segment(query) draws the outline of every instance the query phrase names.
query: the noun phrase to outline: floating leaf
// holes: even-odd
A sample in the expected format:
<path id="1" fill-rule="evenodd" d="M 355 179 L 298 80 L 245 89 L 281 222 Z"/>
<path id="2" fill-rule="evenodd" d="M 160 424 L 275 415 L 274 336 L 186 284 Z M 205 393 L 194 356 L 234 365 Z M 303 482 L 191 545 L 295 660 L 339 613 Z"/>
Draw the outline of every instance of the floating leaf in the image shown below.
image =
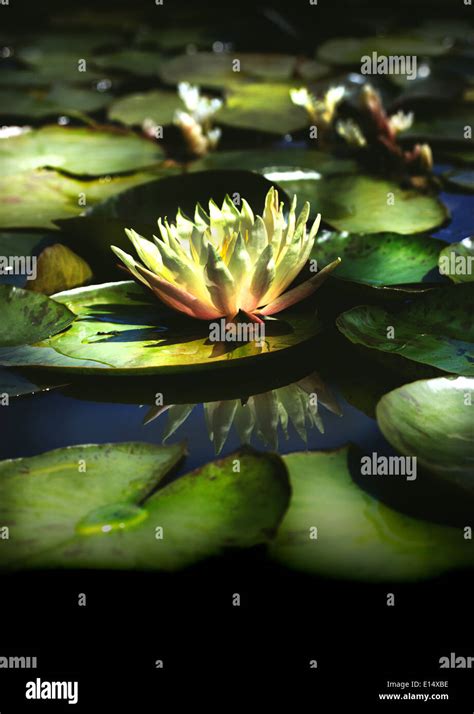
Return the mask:
<path id="1" fill-rule="evenodd" d="M 451 244 L 447 246 L 440 252 L 439 259 L 439 266 L 440 272 L 447 276 L 455 283 L 472 282 L 474 279 L 474 241 L 473 237 L 467 237 L 460 242 Z"/>
<path id="2" fill-rule="evenodd" d="M 404 234 L 411 234 L 430 230 L 444 222 L 448 215 L 448 211 L 435 195 L 421 193 L 413 189 L 404 189 L 394 182 L 363 175 L 316 177 L 309 172 L 300 172 L 298 176 L 294 176 L 286 180 L 284 176 L 280 177 L 279 184 L 287 191 L 290 196 L 297 195 L 299 199 L 310 201 L 312 212 L 321 213 L 323 221 L 340 231 L 347 231 L 353 233 L 377 233 L 390 232 Z"/>
<path id="3" fill-rule="evenodd" d="M 438 525 L 410 517 L 396 511 L 372 497 L 352 481 L 348 465 L 349 449 L 345 447 L 331 452 L 296 453 L 285 456 L 284 461 L 289 471 L 292 494 L 291 503 L 270 551 L 273 557 L 287 567 L 323 576 L 366 581 L 408 581 L 436 576 L 445 571 L 474 564 L 474 549 L 471 541 L 465 541 L 462 529 Z"/>
<path id="4" fill-rule="evenodd" d="M 392 35 L 383 37 L 343 38 L 336 38 L 325 41 L 318 49 L 318 58 L 327 63 L 337 65 L 361 65 L 364 56 L 372 56 L 373 52 L 385 59 L 403 56 L 438 56 L 448 51 L 450 47 L 428 38 Z"/>
<path id="5" fill-rule="evenodd" d="M 173 123 L 175 111 L 178 109 L 184 110 L 184 104 L 176 92 L 161 90 L 154 90 L 147 92 L 128 95 L 122 97 L 111 104 L 108 111 L 108 118 L 129 126 L 141 126 L 146 119 L 150 119 L 157 124 L 161 126 Z"/>
<path id="6" fill-rule="evenodd" d="M 190 170 L 195 171 L 214 169 L 235 169 L 255 171 L 278 183 L 282 181 L 292 182 L 293 177 L 300 178 L 300 169 L 310 169 L 314 172 L 321 175 L 327 175 L 339 173 L 355 173 L 358 169 L 358 164 L 355 160 L 346 158 L 339 158 L 327 152 L 296 148 L 285 148 L 284 152 L 278 149 L 267 149 L 213 152 L 191 165 Z"/>
<path id="7" fill-rule="evenodd" d="M 444 147 L 436 147 L 435 152 L 435 157 L 438 158 L 446 159 L 453 162 L 458 162 L 469 165 L 474 163 L 474 149 L 464 151 L 460 150 L 456 150 Z"/>
<path id="8" fill-rule="evenodd" d="M 144 290 L 133 282 L 122 282 L 82 288 L 56 294 L 53 298 L 78 316 L 67 333 L 29 348 L 2 350 L 0 354 L 0 364 L 4 366 L 24 366 L 47 367 L 80 373 L 114 375 L 133 375 L 158 374 L 206 370 L 222 367 L 242 366 L 270 358 L 273 354 L 292 348 L 314 337 L 321 330 L 321 323 L 312 315 L 290 311 L 282 312 L 277 320 L 267 323 L 264 346 L 258 346 L 255 341 L 233 343 L 227 350 L 209 340 L 209 326 L 207 322 L 181 318 L 166 308 L 157 300 L 150 301 Z M 28 293 L 39 298 L 44 296 Z"/>
<path id="9" fill-rule="evenodd" d="M 38 85 L 41 80 L 48 83 L 58 82 L 62 83 L 69 82 L 76 84 L 87 84 L 91 85 L 93 81 L 97 81 L 103 78 L 102 74 L 91 68 L 91 57 L 83 52 L 79 53 L 69 50 L 55 51 L 45 53 L 27 55 L 31 58 L 26 62 L 35 70 L 37 81 L 32 86 Z"/>
<path id="10" fill-rule="evenodd" d="M 457 141 L 464 144 L 463 152 L 467 150 L 472 151 L 473 143 L 472 132 L 472 128 L 474 124 L 474 112 L 473 108 L 467 105 L 451 106 L 448 109 L 441 112 L 433 113 L 424 118 L 418 116 L 412 126 L 403 133 L 402 138 L 410 141 L 417 140 L 425 140 L 430 142 L 451 141 Z"/>
<path id="11" fill-rule="evenodd" d="M 75 316 L 66 306 L 43 295 L 29 292 L 12 286 L 0 285 L 0 301 L 2 317 L 0 329 L 0 346 L 28 345 L 47 338 L 63 330 L 71 324 Z"/>
<path id="12" fill-rule="evenodd" d="M 33 70 L 17 69 L 9 69 L 3 68 L 0 74 L 0 87 L 47 87 L 50 82 L 49 78 L 44 76 Z"/>
<path id="13" fill-rule="evenodd" d="M 281 135 L 296 131 L 307 127 L 309 123 L 307 112 L 301 107 L 294 104 L 291 99 L 289 91 L 292 85 L 278 84 L 255 83 L 233 86 L 229 93 L 225 106 L 216 115 L 216 121 L 221 124 L 238 128 L 274 133 Z"/>
<path id="14" fill-rule="evenodd" d="M 415 457 L 421 465 L 454 485 L 458 485 L 474 496 L 474 425 L 472 411 L 472 405 L 474 401 L 474 379 L 459 377 L 455 379 L 445 378 L 417 381 L 403 386 L 390 392 L 382 397 L 376 408 L 377 420 L 381 430 L 389 442 L 402 454 Z"/>
<path id="15" fill-rule="evenodd" d="M 53 171 L 45 170 L 36 170 L 0 177 L 0 228 L 55 228 L 53 221 L 79 215 L 86 207 L 131 187 L 156 179 L 156 173 L 137 173 L 130 176 L 112 178 L 107 176 L 91 181 L 80 181 Z"/>
<path id="16" fill-rule="evenodd" d="M 23 565 L 31 558 L 50 549 L 55 549 L 74 539 L 77 526 L 82 519 L 99 508 L 114 504 L 137 505 L 149 495 L 184 455 L 183 445 L 174 445 L 163 447 L 138 443 L 120 443 L 96 445 L 73 446 L 44 453 L 38 456 L 4 461 L 0 462 L 0 514 L 2 523 L 11 530 L 10 546 L 1 550 L 0 563 L 2 567 Z"/>
<path id="17" fill-rule="evenodd" d="M 182 456 L 182 446 L 160 447 L 142 444 L 107 444 L 62 449 L 31 458 L 1 463 L 0 510 L 2 522 L 12 530 L 11 547 L 2 549 L 2 567 L 53 567 L 176 570 L 220 554 L 228 548 L 245 548 L 268 542 L 278 525 L 289 502 L 289 488 L 286 470 L 278 457 L 247 450 L 238 452 L 223 460 L 211 463 L 172 482 L 149 497 L 150 493 Z M 87 468 L 80 473 L 80 463 Z"/>
<path id="18" fill-rule="evenodd" d="M 86 32 L 43 32 L 30 41 L 29 44 L 19 50 L 18 56 L 25 61 L 32 62 L 38 62 L 43 57 L 55 52 L 76 52 L 78 57 L 104 46 L 121 43 L 121 36 L 107 32 L 96 32 L 88 27 Z"/>
<path id="19" fill-rule="evenodd" d="M 93 130 L 89 128 L 69 128 L 53 125 L 30 131 L 20 135 L 0 140 L 0 160 L 4 174 L 14 174 L 32 169 L 45 167 L 62 169 L 69 172 L 85 176 L 99 176 L 141 169 L 159 161 L 162 156 L 161 148 L 155 143 L 131 133 L 127 134 Z"/>
<path id="20" fill-rule="evenodd" d="M 387 233 L 360 235 L 347 233 L 321 232 L 317 237 L 310 257 L 318 261 L 318 266 L 323 267 L 339 257 L 343 258 L 338 270 L 336 278 L 374 286 L 394 286 L 421 282 L 433 269 L 437 268 L 439 251 L 445 246 L 444 242 L 422 234 L 407 236 L 395 233 Z"/>
<path id="21" fill-rule="evenodd" d="M 23 90 L 15 89 L 0 89 L 0 115 L 11 116 L 18 116 L 30 118 L 40 118 L 57 115 L 65 115 L 79 113 L 95 112 L 110 103 L 110 96 L 92 89 L 78 88 L 62 85 L 55 85 L 51 90 L 45 91 L 38 89 Z"/>
<path id="22" fill-rule="evenodd" d="M 184 81 L 206 87 L 224 88 L 239 84 L 247 78 L 254 78 L 269 81 L 281 81 L 290 80 L 297 68 L 297 58 L 291 55 L 279 54 L 241 53 L 233 54 L 206 52 L 181 55 L 163 61 L 160 72 L 162 80 L 170 84 L 177 84 Z M 322 66 L 312 67 L 314 73 L 318 74 L 324 73 Z M 311 67 L 307 67 L 307 71 L 311 73 Z"/>
<path id="23" fill-rule="evenodd" d="M 149 76 L 153 77 L 158 75 L 158 71 L 161 63 L 161 57 L 157 52 L 151 51 L 132 49 L 126 49 L 107 54 L 94 57 L 93 64 L 98 67 L 105 69 L 120 70 L 132 74 L 140 76 Z"/>
<path id="24" fill-rule="evenodd" d="M 457 170 L 448 172 L 444 174 L 444 178 L 447 180 L 448 184 L 452 185 L 456 188 L 465 191 L 474 191 L 474 170 L 464 169 L 466 170 Z"/>
<path id="25" fill-rule="evenodd" d="M 201 52 L 199 53 L 181 55 L 164 60 L 160 69 L 160 75 L 163 81 L 175 85 L 181 82 L 187 82 L 205 87 L 214 87 L 218 88 L 231 85 L 242 80 L 240 72 L 233 71 L 233 56 L 226 54 L 221 54 Z"/>
<path id="26" fill-rule="evenodd" d="M 336 323 L 340 331 L 351 341 L 368 348 L 399 356 L 452 373 L 470 376 L 474 375 L 474 325 L 472 321 L 472 301 L 474 293 L 474 285 L 467 283 L 462 285 L 442 287 L 424 294 L 411 304 L 404 306 L 398 313 L 390 313 L 378 306 L 358 306 L 338 316 Z"/>
<path id="27" fill-rule="evenodd" d="M 60 386 L 65 386 L 64 380 L 55 380 L 51 378 L 39 379 L 30 379 L 22 374 L 11 370 L 0 369 L 0 400 L 6 395 L 11 398 L 15 398 L 21 396 L 34 394 L 51 390 Z"/>
<path id="28" fill-rule="evenodd" d="M 64 245 L 57 243 L 45 248 L 38 257 L 37 264 L 37 277 L 28 283 L 28 289 L 33 291 L 50 295 L 56 292 L 84 285 L 92 279 L 92 272 L 88 264 Z"/>

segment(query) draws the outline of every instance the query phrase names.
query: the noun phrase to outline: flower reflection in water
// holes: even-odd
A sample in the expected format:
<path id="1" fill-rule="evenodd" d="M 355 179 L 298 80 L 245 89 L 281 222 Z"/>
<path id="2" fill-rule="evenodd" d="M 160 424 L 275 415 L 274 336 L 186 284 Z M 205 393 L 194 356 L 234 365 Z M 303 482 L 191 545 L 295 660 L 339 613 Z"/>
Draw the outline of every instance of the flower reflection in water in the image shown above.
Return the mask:
<path id="1" fill-rule="evenodd" d="M 217 454 L 222 451 L 232 426 L 234 426 L 242 443 L 250 443 L 253 438 L 257 438 L 275 451 L 278 447 L 280 427 L 287 440 L 289 435 L 288 430 L 290 422 L 302 441 L 307 444 L 309 432 L 315 428 L 324 434 L 324 426 L 318 407 L 322 405 L 335 414 L 341 416 L 342 412 L 333 394 L 315 371 L 298 381 L 282 387 L 242 398 L 208 402 L 203 404 L 208 434 Z M 163 442 L 170 438 L 186 420 L 197 404 L 181 404 L 151 407 L 143 423 L 148 424 L 167 411 L 168 420 L 163 435 Z"/>

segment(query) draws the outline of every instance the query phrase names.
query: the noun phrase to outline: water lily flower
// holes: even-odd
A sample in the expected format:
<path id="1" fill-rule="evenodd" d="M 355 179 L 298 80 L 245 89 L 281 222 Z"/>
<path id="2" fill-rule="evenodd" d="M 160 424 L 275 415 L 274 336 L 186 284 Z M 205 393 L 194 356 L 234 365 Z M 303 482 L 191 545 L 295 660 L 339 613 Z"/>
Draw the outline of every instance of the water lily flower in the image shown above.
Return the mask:
<path id="1" fill-rule="evenodd" d="M 220 129 L 212 127 L 212 121 L 215 113 L 219 111 L 223 105 L 222 99 L 202 96 L 199 87 L 183 82 L 178 85 L 178 93 L 187 111 L 177 109 L 174 116 L 174 124 L 180 128 L 190 153 L 195 156 L 203 156 L 216 147 L 221 135 Z"/>
<path id="2" fill-rule="evenodd" d="M 178 93 L 186 108 L 191 115 L 201 124 L 205 124 L 223 105 L 223 101 L 218 98 L 211 98 L 201 95 L 200 90 L 198 86 L 193 86 L 186 82 L 181 82 L 178 86 Z"/>
<path id="3" fill-rule="evenodd" d="M 308 113 L 311 120 L 320 128 L 324 129 L 329 127 L 335 118 L 337 108 L 339 104 L 343 99 L 345 95 L 345 89 L 342 85 L 329 88 L 322 98 L 317 98 L 305 88 L 293 89 L 290 90 L 290 96 L 292 101 L 295 105 L 304 107 Z"/>
<path id="4" fill-rule="evenodd" d="M 227 195 L 220 209 L 212 199 L 209 203 L 209 215 L 198 203 L 192 221 L 178 211 L 175 224 L 169 224 L 167 220 L 158 219 L 160 237 L 154 236 L 154 243 L 130 229 L 125 230 L 142 263 L 116 246 L 111 247 L 132 275 L 150 289 L 166 305 L 192 317 L 204 320 L 225 318 L 230 322 L 240 313 L 255 322 L 286 309 L 310 295 L 323 283 L 330 273 L 340 262 L 339 258 L 296 287 L 287 290 L 308 260 L 320 222 L 319 214 L 308 233 L 306 226 L 311 207 L 306 201 L 300 214 L 296 217 L 296 196 L 286 219 L 276 190 L 272 187 L 267 194 L 262 215 L 255 216 L 247 201 L 243 198 L 241 211 Z"/>

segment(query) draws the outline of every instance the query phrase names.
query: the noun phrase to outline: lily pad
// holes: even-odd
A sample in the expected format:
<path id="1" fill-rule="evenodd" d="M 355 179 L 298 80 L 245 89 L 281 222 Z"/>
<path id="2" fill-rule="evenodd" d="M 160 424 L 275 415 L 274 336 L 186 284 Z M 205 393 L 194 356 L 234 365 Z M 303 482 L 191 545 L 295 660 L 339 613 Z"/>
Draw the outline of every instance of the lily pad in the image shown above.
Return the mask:
<path id="1" fill-rule="evenodd" d="M 50 80 L 46 77 L 33 70 L 17 69 L 8 69 L 4 68 L 0 74 L 0 87 L 47 87 L 50 82 Z"/>
<path id="2" fill-rule="evenodd" d="M 108 111 L 108 118 L 128 126 L 141 126 L 146 119 L 151 119 L 157 124 L 162 126 L 173 123 L 175 111 L 178 109 L 184 110 L 184 104 L 176 92 L 161 90 L 153 90 L 148 92 L 133 94 L 122 97 L 111 104 Z"/>
<path id="3" fill-rule="evenodd" d="M 386 233 L 362 235 L 358 234 L 326 232 L 318 234 L 310 257 L 318 261 L 318 266 L 323 267 L 339 257 L 343 258 L 338 270 L 336 278 L 374 286 L 388 286 L 407 285 L 421 282 L 433 269 L 437 268 L 439 251 L 446 245 L 443 241 L 421 234 L 407 236 L 395 233 Z"/>
<path id="4" fill-rule="evenodd" d="M 358 169 L 358 164 L 354 159 L 336 157 L 328 152 L 295 148 L 287 148 L 282 151 L 277 149 L 267 149 L 213 152 L 202 159 L 193 163 L 190 168 L 191 172 L 211 169 L 248 170 L 257 172 L 278 183 L 282 181 L 291 181 L 293 176 L 300 177 L 299 169 L 311 170 L 320 175 L 328 175 L 340 173 L 355 173 Z"/>
<path id="5" fill-rule="evenodd" d="M 11 548 L 2 549 L 2 567 L 47 567 L 176 570 L 220 554 L 228 548 L 246 548 L 268 542 L 278 525 L 289 502 L 289 488 L 286 470 L 278 457 L 246 450 L 238 452 L 223 460 L 211 463 L 176 480 L 148 496 L 182 455 L 182 446 L 160 447 L 142 444 L 109 444 L 62 449 L 31 458 L 0 463 L 1 522 L 12 529 Z M 80 463 L 85 464 L 87 470 L 80 474 Z M 51 503 L 52 490 L 56 496 Z"/>
<path id="6" fill-rule="evenodd" d="M 336 65 L 360 65 L 364 56 L 372 56 L 373 52 L 386 57 L 413 56 L 439 56 L 449 51 L 449 46 L 432 39 L 414 36 L 393 35 L 391 36 L 380 36 L 357 38 L 336 38 L 325 41 L 318 49 L 318 58 L 324 62 Z"/>
<path id="7" fill-rule="evenodd" d="M 474 284 L 467 283 L 462 285 L 443 287 L 422 295 L 414 302 L 405 306 L 398 312 L 390 313 L 380 307 L 363 305 L 345 312 L 337 318 L 336 324 L 340 331 L 351 341 L 370 349 L 393 355 L 397 355 L 444 371 L 467 376 L 474 376 L 474 325 L 472 321 L 472 302 L 474 294 Z"/>
<path id="8" fill-rule="evenodd" d="M 270 551 L 273 558 L 287 567 L 323 576 L 365 581 L 412 581 L 436 576 L 446 571 L 474 564 L 474 549 L 472 542 L 464 539 L 463 529 L 438 525 L 410 517 L 396 511 L 374 498 L 353 482 L 349 469 L 349 448 L 344 447 L 330 452 L 296 453 L 285 456 L 284 460 L 289 472 L 292 491 L 292 500 Z"/>
<path id="9" fill-rule="evenodd" d="M 474 281 L 474 237 L 468 237 L 457 243 L 453 243 L 447 246 L 440 252 L 439 259 L 439 265 L 440 273 L 448 276 L 453 282 L 457 283 L 470 282 Z"/>
<path id="10" fill-rule="evenodd" d="M 121 43 L 121 36 L 110 32 L 94 31 L 88 27 L 86 32 L 44 32 L 38 35 L 34 38 L 18 52 L 18 56 L 25 61 L 39 61 L 39 58 L 50 53 L 72 51 L 77 53 L 79 58 L 85 53 L 90 52 L 104 46 Z"/>
<path id="11" fill-rule="evenodd" d="M 442 147 L 436 147 L 435 153 L 436 159 L 438 156 L 453 162 L 458 162 L 469 165 L 474 164 L 474 149 L 464 151 L 458 150 Z"/>
<path id="12" fill-rule="evenodd" d="M 79 84 L 92 83 L 103 78 L 104 75 L 92 68 L 91 57 L 89 53 L 84 54 L 84 49 L 79 54 L 77 51 L 66 50 L 62 51 L 53 51 L 46 53 L 39 53 L 33 52 L 26 57 L 26 53 L 20 52 L 20 55 L 24 55 L 24 60 L 35 72 L 38 80 L 35 84 L 42 80 L 52 83 L 54 82 Z"/>
<path id="13" fill-rule="evenodd" d="M 157 52 L 151 51 L 132 49 L 126 49 L 103 55 L 93 57 L 93 64 L 98 67 L 105 69 L 120 70 L 134 75 L 143 76 L 157 76 L 161 62 L 161 57 Z"/>
<path id="14" fill-rule="evenodd" d="M 417 190 L 401 188 L 397 183 L 364 175 L 330 176 L 322 178 L 308 172 L 300 172 L 298 176 L 290 176 L 288 181 L 282 176 L 278 182 L 288 193 L 291 197 L 296 194 L 300 200 L 309 200 L 313 212 L 321 213 L 323 221 L 338 230 L 354 233 L 379 233 L 390 232 L 404 234 L 410 234 L 428 231 L 444 222 L 449 215 L 446 208 L 435 195 L 421 193 Z"/>
<path id="15" fill-rule="evenodd" d="M 33 379 L 12 370 L 0 369 L 0 404 L 4 395 L 12 398 L 44 392 L 66 385 L 64 380 L 42 379 Z"/>
<path id="16" fill-rule="evenodd" d="M 60 85 L 55 85 L 51 90 L 31 89 L 26 91 L 12 88 L 0 90 L 0 115 L 9 116 L 18 116 L 30 118 L 39 118 L 80 113 L 94 112 L 106 106 L 112 99 L 106 93 L 102 93 L 96 90 Z"/>
<path id="17" fill-rule="evenodd" d="M 447 110 L 433 114 L 425 118 L 417 118 L 411 127 L 404 132 L 402 136 L 403 140 L 425 140 L 431 142 L 439 142 L 444 141 L 459 142 L 464 145 L 463 151 L 472 150 L 473 144 L 472 134 L 474 126 L 474 112 L 473 108 L 465 105 L 452 106 Z"/>
<path id="18" fill-rule="evenodd" d="M 233 56 L 223 53 L 219 54 L 210 52 L 200 52 L 198 53 L 180 55 L 163 60 L 160 70 L 161 79 L 167 83 L 176 85 L 184 81 L 204 87 L 222 88 L 243 80 L 240 72 L 233 71 Z"/>
<path id="19" fill-rule="evenodd" d="M 60 243 L 55 243 L 42 251 L 37 260 L 37 277 L 28 283 L 28 289 L 33 291 L 50 295 L 56 292 L 82 286 L 91 280 L 92 272 L 88 264 L 68 248 Z"/>
<path id="20" fill-rule="evenodd" d="M 180 55 L 163 61 L 160 72 L 162 80 L 170 84 L 176 84 L 185 81 L 205 87 L 222 88 L 231 87 L 249 78 L 253 78 L 268 81 L 282 81 L 289 80 L 297 70 L 297 60 L 296 56 L 281 54 L 240 53 L 242 52 L 225 53 L 201 52 L 199 53 Z M 313 72 L 317 70 L 324 73 L 322 67 L 313 68 Z M 308 72 L 312 69 L 307 67 Z"/>
<path id="21" fill-rule="evenodd" d="M 162 156 L 162 152 L 158 144 L 142 138 L 132 133 L 126 134 L 95 130 L 88 128 L 68 128 L 54 125 L 27 132 L 20 135 L 0 140 L 0 160 L 4 175 L 16 173 L 42 167 L 61 169 L 71 173 L 86 176 L 98 176 L 141 169 L 159 161 Z"/>
<path id="22" fill-rule="evenodd" d="M 1 347 L 8 346 L 31 344 L 40 341 L 63 330 L 73 322 L 75 315 L 64 305 L 43 295 L 29 292 L 12 286 L 0 285 L 0 301 L 2 316 L 0 331 L 0 343 Z"/>
<path id="23" fill-rule="evenodd" d="M 458 485 L 474 496 L 474 424 L 473 415 L 474 393 L 474 379 L 458 377 L 454 379 L 444 378 L 417 381 L 403 386 L 383 396 L 377 406 L 376 411 L 378 424 L 387 440 L 402 454 L 416 457 L 421 465 L 454 485 Z"/>
<path id="24" fill-rule="evenodd" d="M 157 173 L 138 173 L 128 176 L 112 178 L 108 175 L 92 181 L 80 181 L 50 170 L 27 171 L 12 175 L 0 177 L 0 228 L 55 228 L 53 221 L 78 216 L 86 207 L 131 187 L 156 179 Z"/>
<path id="25" fill-rule="evenodd" d="M 2 523 L 11 530 L 11 545 L 1 551 L 0 566 L 17 565 L 37 554 L 52 548 L 57 548 L 75 537 L 77 524 L 90 513 L 108 504 L 139 505 L 156 487 L 184 455 L 184 447 L 178 444 L 164 447 L 138 443 L 74 446 L 47 452 L 38 456 L 4 461 L 0 462 L 0 511 Z"/>
<path id="26" fill-rule="evenodd" d="M 458 189 L 465 191 L 474 191 L 474 170 L 466 169 L 461 170 L 456 170 L 447 172 L 444 176 L 448 183 Z"/>
<path id="27" fill-rule="evenodd" d="M 0 351 L 0 365 L 5 366 L 47 367 L 68 372 L 109 375 L 135 375 L 176 373 L 242 366 L 270 358 L 281 351 L 288 350 L 313 338 L 321 330 L 321 324 L 313 315 L 294 310 L 280 313 L 278 319 L 267 324 L 264 346 L 258 346 L 255 341 L 232 343 L 231 348 L 223 349 L 221 344 L 209 342 L 209 326 L 207 322 L 183 318 L 165 307 L 133 282 L 126 281 L 82 288 L 56 294 L 53 298 L 78 317 L 67 332 L 33 347 Z"/>
<path id="28" fill-rule="evenodd" d="M 290 97 L 290 84 L 253 83 L 234 86 L 229 92 L 225 106 L 216 115 L 216 121 L 221 124 L 242 129 L 266 132 L 282 135 L 303 129 L 310 124 L 306 110 L 294 104 Z"/>

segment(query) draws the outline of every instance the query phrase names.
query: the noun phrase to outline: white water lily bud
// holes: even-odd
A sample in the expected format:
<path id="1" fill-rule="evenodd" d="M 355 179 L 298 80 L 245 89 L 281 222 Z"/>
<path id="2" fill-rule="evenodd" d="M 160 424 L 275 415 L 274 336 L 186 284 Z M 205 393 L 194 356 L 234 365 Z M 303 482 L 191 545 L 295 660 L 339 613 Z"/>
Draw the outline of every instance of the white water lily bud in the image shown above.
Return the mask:
<path id="1" fill-rule="evenodd" d="M 351 119 L 341 120 L 336 123 L 336 132 L 347 141 L 348 144 L 361 148 L 366 146 L 367 142 L 358 124 Z"/>
<path id="2" fill-rule="evenodd" d="M 400 110 L 389 118 L 389 123 L 390 127 L 395 134 L 397 134 L 408 129 L 412 126 L 414 117 L 413 111 L 407 114 Z"/>

